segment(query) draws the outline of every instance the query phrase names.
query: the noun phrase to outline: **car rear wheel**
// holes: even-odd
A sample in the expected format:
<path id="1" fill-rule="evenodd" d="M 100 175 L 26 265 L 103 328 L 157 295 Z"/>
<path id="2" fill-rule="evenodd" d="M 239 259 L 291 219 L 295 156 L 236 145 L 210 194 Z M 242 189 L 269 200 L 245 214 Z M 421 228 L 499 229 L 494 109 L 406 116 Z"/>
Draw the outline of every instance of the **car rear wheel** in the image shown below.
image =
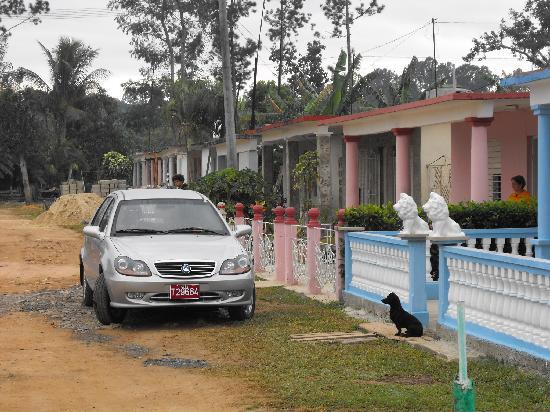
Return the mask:
<path id="1" fill-rule="evenodd" d="M 126 314 L 126 309 L 112 308 L 110 305 L 110 298 L 103 273 L 100 273 L 97 279 L 94 294 L 93 305 L 96 316 L 99 322 L 104 325 L 108 325 L 112 323 L 122 323 Z"/>
<path id="2" fill-rule="evenodd" d="M 253 317 L 255 310 L 256 297 L 255 288 L 253 291 L 253 296 L 252 303 L 248 305 L 238 306 L 229 307 L 228 309 L 229 315 L 232 320 L 238 321 L 242 321 L 250 319 Z"/>

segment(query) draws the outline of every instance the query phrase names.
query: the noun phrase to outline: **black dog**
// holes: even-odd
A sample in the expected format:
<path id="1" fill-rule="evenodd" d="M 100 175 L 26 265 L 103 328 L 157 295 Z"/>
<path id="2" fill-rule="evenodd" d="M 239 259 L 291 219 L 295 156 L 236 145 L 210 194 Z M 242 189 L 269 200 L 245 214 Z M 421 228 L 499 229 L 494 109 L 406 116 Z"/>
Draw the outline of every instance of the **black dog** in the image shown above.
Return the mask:
<path id="1" fill-rule="evenodd" d="M 382 303 L 390 305 L 390 318 L 395 325 L 398 331 L 394 336 L 402 336 L 401 330 L 404 328 L 407 330 L 404 336 L 407 337 L 421 337 L 423 334 L 423 327 L 420 321 L 415 317 L 403 309 L 399 298 L 395 293 L 391 292 L 385 299 L 382 299 Z"/>

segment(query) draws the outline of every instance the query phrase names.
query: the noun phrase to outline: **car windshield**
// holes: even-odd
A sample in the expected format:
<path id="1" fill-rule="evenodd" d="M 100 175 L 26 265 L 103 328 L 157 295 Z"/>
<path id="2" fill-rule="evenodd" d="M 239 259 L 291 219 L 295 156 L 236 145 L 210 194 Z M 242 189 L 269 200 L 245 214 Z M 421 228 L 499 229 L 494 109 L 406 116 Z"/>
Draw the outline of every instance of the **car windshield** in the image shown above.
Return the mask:
<path id="1" fill-rule="evenodd" d="M 130 200 L 121 202 L 116 213 L 113 228 L 114 235 L 163 234 L 184 233 L 229 235 L 228 231 L 217 210 L 210 204 L 199 199 L 143 199 L 141 200 Z"/>

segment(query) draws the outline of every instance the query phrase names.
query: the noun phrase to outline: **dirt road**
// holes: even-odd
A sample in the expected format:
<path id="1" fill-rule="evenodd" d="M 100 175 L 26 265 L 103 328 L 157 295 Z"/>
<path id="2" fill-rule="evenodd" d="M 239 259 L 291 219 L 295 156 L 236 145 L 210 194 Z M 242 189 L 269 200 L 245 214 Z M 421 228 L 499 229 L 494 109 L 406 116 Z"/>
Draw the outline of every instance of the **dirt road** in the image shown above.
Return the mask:
<path id="1" fill-rule="evenodd" d="M 227 321 L 215 314 L 190 314 L 184 311 L 156 312 L 143 321 L 138 315 L 121 327 L 102 327 L 96 322 L 91 309 L 80 306 L 78 282 L 78 254 L 82 236 L 70 230 L 40 226 L 18 216 L 12 209 L 0 208 L 0 225 L 2 229 L 0 240 L 0 358 L 0 410 L 67 411 L 107 410 L 132 411 L 141 409 L 162 411 L 179 410 L 243 410 L 257 403 L 261 396 L 245 384 L 229 378 L 215 377 L 211 370 L 224 361 L 206 349 L 194 332 L 199 327 L 213 328 Z M 188 368 L 180 366 L 197 366 L 197 361 L 207 368 Z M 155 366 L 157 362 L 168 366 Z"/>

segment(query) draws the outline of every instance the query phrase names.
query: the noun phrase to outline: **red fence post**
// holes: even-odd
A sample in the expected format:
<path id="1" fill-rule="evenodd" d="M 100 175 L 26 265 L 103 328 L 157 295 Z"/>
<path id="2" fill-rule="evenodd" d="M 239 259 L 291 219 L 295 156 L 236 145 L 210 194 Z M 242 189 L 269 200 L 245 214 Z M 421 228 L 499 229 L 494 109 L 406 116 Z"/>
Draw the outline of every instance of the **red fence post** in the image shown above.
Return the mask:
<path id="1" fill-rule="evenodd" d="M 316 252 L 320 244 L 321 226 L 319 220 L 320 212 L 318 208 L 313 208 L 308 211 L 307 238 L 307 262 L 308 284 L 308 291 L 312 294 L 321 294 L 321 289 L 316 278 L 317 270 Z"/>
<path id="2" fill-rule="evenodd" d="M 236 203 L 235 206 L 235 224 L 238 225 L 243 225 L 245 224 L 244 215 L 244 205 L 241 203 Z"/>
<path id="3" fill-rule="evenodd" d="M 285 278 L 285 230 L 284 215 L 285 211 L 283 207 L 278 206 L 272 210 L 275 214 L 274 225 L 274 249 L 275 271 L 275 277 L 277 281 L 284 282 Z"/>
<path id="4" fill-rule="evenodd" d="M 285 222 L 285 278 L 286 284 L 291 285 L 297 284 L 297 281 L 294 276 L 293 259 L 293 242 L 297 235 L 297 228 L 296 226 L 298 223 L 295 218 L 296 209 L 292 207 L 288 207 L 284 210 L 286 215 Z"/>

